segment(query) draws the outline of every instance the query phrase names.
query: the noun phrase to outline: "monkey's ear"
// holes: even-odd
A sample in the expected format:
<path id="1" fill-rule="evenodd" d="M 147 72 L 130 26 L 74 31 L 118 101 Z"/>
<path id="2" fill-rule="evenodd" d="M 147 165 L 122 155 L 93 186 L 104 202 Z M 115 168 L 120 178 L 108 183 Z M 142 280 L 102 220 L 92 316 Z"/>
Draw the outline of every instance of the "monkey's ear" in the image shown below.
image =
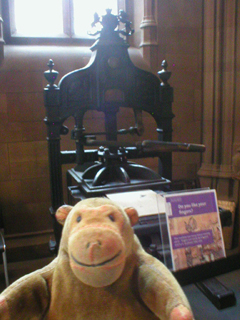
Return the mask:
<path id="1" fill-rule="evenodd" d="M 55 215 L 58 222 L 62 225 L 64 225 L 66 219 L 69 213 L 73 207 L 68 205 L 64 205 L 60 207 L 59 207 L 56 212 Z"/>
<path id="2" fill-rule="evenodd" d="M 133 226 L 138 222 L 139 216 L 138 218 L 138 213 L 136 209 L 132 207 L 127 207 L 129 208 L 125 208 L 124 210 L 128 216 L 130 220 L 132 226 Z"/>

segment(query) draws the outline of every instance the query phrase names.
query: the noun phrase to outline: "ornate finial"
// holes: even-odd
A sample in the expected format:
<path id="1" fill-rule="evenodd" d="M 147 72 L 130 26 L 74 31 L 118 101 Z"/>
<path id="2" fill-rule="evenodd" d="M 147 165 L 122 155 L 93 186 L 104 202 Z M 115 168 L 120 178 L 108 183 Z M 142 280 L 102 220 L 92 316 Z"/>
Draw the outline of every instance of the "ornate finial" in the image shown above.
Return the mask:
<path id="1" fill-rule="evenodd" d="M 49 62 L 47 64 L 49 68 L 50 69 L 46 71 L 45 70 L 44 75 L 46 79 L 46 80 L 50 83 L 46 86 L 52 88 L 54 87 L 57 87 L 57 85 L 53 83 L 56 81 L 56 80 L 59 73 L 57 73 L 59 72 L 53 69 L 54 65 L 54 63 L 52 59 L 49 59 Z"/>
<path id="2" fill-rule="evenodd" d="M 159 78 L 160 78 L 162 82 L 161 85 L 164 86 L 169 86 L 168 81 L 171 76 L 171 72 L 167 70 L 168 65 L 166 60 L 163 60 L 161 66 L 162 66 L 162 70 L 158 72 Z"/>
<path id="3" fill-rule="evenodd" d="M 128 20 L 128 16 L 126 12 L 125 11 L 121 9 L 119 12 L 118 21 L 124 24 L 125 24 L 125 31 L 123 30 L 120 31 L 120 33 L 126 36 L 132 35 L 134 33 L 134 29 L 131 28 L 131 24 L 133 23 Z"/>
<path id="4" fill-rule="evenodd" d="M 51 72 L 53 69 L 54 63 L 52 59 L 49 59 L 49 63 L 48 61 L 47 65 L 49 68 Z"/>
<path id="5" fill-rule="evenodd" d="M 104 30 L 113 31 L 115 30 L 118 25 L 118 20 L 117 16 L 116 16 L 111 13 L 113 11 L 110 9 L 106 9 L 106 15 L 102 16 L 102 20 L 100 21 L 102 25 Z"/>
<path id="6" fill-rule="evenodd" d="M 89 32 L 89 35 L 95 36 L 95 35 L 99 34 L 103 35 L 106 34 L 117 33 L 116 32 L 125 36 L 133 35 L 134 31 L 131 27 L 131 22 L 127 19 L 128 17 L 126 13 L 122 10 L 119 11 L 119 15 L 113 15 L 111 12 L 113 11 L 110 9 L 106 9 L 106 15 L 105 15 L 100 18 L 98 14 L 96 12 L 94 15 L 94 20 L 92 24 L 90 25 L 93 27 L 99 27 L 99 28 L 95 33 Z M 120 22 L 124 24 L 125 24 L 125 28 L 122 30 L 115 30 L 119 25 Z"/>

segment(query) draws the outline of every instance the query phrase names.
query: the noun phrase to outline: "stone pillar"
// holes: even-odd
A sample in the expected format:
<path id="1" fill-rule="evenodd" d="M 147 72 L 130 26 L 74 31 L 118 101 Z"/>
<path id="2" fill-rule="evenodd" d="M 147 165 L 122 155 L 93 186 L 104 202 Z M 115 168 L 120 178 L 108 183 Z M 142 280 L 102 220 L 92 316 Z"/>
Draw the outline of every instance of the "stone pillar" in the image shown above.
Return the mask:
<path id="1" fill-rule="evenodd" d="M 153 72 L 156 71 L 158 67 L 157 62 L 158 43 L 157 34 L 157 24 L 156 19 L 157 5 L 157 1 L 155 0 L 144 0 L 143 17 L 140 27 L 142 30 L 142 41 L 140 45 L 144 59 L 148 64 Z"/>
<path id="2" fill-rule="evenodd" d="M 203 59 L 203 122 L 203 142 L 206 146 L 206 151 L 203 157 L 202 165 L 198 173 L 200 177 L 201 187 L 209 187 L 217 189 L 218 199 L 229 200 L 234 199 L 234 187 L 232 163 L 234 139 L 234 127 L 236 103 L 236 93 L 235 89 L 236 81 L 236 42 L 237 22 L 236 15 L 238 2 L 235 0 L 228 1 L 220 0 L 204 0 L 204 28 L 203 32 L 204 36 L 203 41 L 204 50 Z"/>

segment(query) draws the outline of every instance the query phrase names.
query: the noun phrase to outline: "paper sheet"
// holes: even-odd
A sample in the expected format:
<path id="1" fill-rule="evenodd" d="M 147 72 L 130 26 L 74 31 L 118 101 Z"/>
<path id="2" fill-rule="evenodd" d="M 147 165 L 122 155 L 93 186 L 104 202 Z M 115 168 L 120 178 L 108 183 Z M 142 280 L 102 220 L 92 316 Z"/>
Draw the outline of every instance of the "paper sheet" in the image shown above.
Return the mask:
<path id="1" fill-rule="evenodd" d="M 153 190 L 148 189 L 146 190 L 132 191 L 128 192 L 116 193 L 107 194 L 106 196 L 113 201 L 117 203 L 123 207 L 123 208 L 130 207 L 134 207 L 138 212 L 139 217 L 151 215 L 165 212 L 165 202 L 161 195 L 153 191 Z"/>

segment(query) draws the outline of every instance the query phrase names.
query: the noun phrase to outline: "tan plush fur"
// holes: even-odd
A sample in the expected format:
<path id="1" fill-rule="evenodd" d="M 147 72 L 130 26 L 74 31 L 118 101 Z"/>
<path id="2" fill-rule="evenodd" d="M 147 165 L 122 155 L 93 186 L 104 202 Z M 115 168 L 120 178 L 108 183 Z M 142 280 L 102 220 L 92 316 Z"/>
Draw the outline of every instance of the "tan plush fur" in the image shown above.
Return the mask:
<path id="1" fill-rule="evenodd" d="M 80 201 L 75 207 L 63 206 L 57 211 L 56 216 L 60 223 L 64 224 L 63 232 L 58 256 L 51 264 L 20 279 L 7 288 L 0 296 L 0 320 L 7 320 L 44 320 L 139 320 L 193 320 L 193 316 L 187 300 L 182 290 L 176 280 L 164 265 L 159 261 L 146 253 L 135 235 L 131 226 L 135 224 L 138 218 L 136 210 L 132 208 L 123 209 L 106 198 L 94 198 Z"/>

